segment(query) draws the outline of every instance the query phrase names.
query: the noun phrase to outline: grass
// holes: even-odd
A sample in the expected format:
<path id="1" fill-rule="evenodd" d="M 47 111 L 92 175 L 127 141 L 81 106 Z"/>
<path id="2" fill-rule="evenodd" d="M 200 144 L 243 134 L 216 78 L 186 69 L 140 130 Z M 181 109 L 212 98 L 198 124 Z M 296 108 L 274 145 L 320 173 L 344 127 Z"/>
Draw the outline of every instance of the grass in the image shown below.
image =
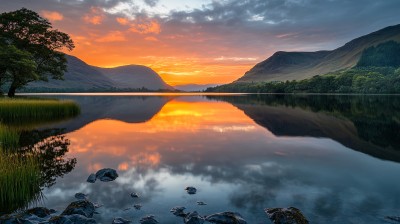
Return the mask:
<path id="1" fill-rule="evenodd" d="M 38 156 L 33 153 L 21 154 L 17 154 L 18 150 L 21 146 L 20 136 L 22 131 L 29 131 L 44 123 L 48 123 L 73 117 L 79 114 L 80 110 L 77 104 L 72 101 L 64 101 L 49 99 L 18 98 L 12 99 L 0 97 L 0 214 L 9 213 L 17 210 L 26 208 L 31 203 L 41 199 L 41 189 L 42 179 L 40 161 Z"/>
<path id="2" fill-rule="evenodd" d="M 0 123 L 0 151 L 6 150 L 7 151 L 13 150 L 18 148 L 19 145 L 20 135 L 17 131 L 12 128 L 11 128 Z"/>
<path id="3" fill-rule="evenodd" d="M 64 119 L 78 115 L 80 113 L 80 109 L 78 105 L 72 101 L 63 100 L 47 99 L 40 99 L 18 98 L 13 99 L 5 98 L 0 98 L 0 121 L 4 124 L 14 126 L 14 125 L 19 126 L 21 125 L 26 126 L 33 126 L 30 124 L 34 123 L 34 124 L 38 123 L 51 121 Z"/>
<path id="4" fill-rule="evenodd" d="M 0 213 L 9 213 L 19 209 L 26 208 L 31 202 L 41 200 L 41 191 L 40 187 L 41 179 L 39 166 L 39 162 L 36 157 L 32 155 L 23 157 L 13 154 L 7 154 L 0 152 Z"/>

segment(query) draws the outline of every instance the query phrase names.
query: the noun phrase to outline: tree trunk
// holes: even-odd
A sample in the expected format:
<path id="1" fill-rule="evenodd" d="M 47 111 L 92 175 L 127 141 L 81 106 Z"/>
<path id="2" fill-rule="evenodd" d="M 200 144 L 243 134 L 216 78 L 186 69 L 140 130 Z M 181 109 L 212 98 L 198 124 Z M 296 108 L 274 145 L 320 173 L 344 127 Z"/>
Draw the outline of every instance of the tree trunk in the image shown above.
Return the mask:
<path id="1" fill-rule="evenodd" d="M 17 86 L 13 81 L 9 89 L 8 93 L 8 97 L 14 97 L 15 96 L 16 88 L 17 90 Z"/>

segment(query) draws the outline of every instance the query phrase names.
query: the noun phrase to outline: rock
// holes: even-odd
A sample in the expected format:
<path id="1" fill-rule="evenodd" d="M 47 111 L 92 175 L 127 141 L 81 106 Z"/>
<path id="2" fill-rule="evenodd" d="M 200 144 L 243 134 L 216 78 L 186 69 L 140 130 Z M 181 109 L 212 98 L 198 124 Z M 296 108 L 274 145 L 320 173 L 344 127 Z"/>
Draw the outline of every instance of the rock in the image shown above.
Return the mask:
<path id="1" fill-rule="evenodd" d="M 100 179 L 98 180 L 105 182 L 114 181 L 118 176 L 116 170 L 108 168 L 104 168 L 106 169 L 102 169 L 96 172 L 96 179 Z"/>
<path id="2" fill-rule="evenodd" d="M 76 193 L 75 196 L 76 199 L 81 200 L 87 200 L 88 198 L 87 197 L 88 195 L 81 193 Z"/>
<path id="3" fill-rule="evenodd" d="M 50 224 L 73 224 L 72 221 L 65 216 L 55 216 L 51 218 L 48 222 Z"/>
<path id="4" fill-rule="evenodd" d="M 54 210 L 51 210 L 44 207 L 38 207 L 30 209 L 29 209 L 24 213 L 35 215 L 38 217 L 43 218 L 55 212 Z"/>
<path id="5" fill-rule="evenodd" d="M 242 217 L 239 213 L 231 212 L 220 212 L 222 213 L 218 213 L 210 215 L 206 217 L 205 216 L 205 220 L 212 223 L 223 224 L 247 224 L 247 223 Z"/>
<path id="6" fill-rule="evenodd" d="M 181 206 L 177 206 L 173 208 L 169 211 L 172 213 L 176 216 L 183 217 L 185 217 L 187 214 L 183 211 L 187 208 Z"/>
<path id="7" fill-rule="evenodd" d="M 97 223 L 94 219 L 85 217 L 85 216 L 80 215 L 77 214 L 73 215 L 67 216 L 68 219 L 72 221 L 72 223 L 77 224 L 95 224 Z"/>
<path id="8" fill-rule="evenodd" d="M 139 198 L 139 195 L 138 194 L 133 192 L 133 193 L 130 194 L 132 198 Z"/>
<path id="9" fill-rule="evenodd" d="M 97 178 L 96 179 L 96 174 L 92 173 L 93 174 L 89 174 L 91 175 L 87 178 L 87 182 L 91 183 L 95 183 Z"/>
<path id="10" fill-rule="evenodd" d="M 189 186 L 184 189 L 186 190 L 188 194 L 196 194 L 197 190 L 195 187 Z"/>
<path id="11" fill-rule="evenodd" d="M 144 217 L 143 216 L 140 220 L 140 223 L 143 224 L 155 224 L 159 223 L 154 217 L 153 215 L 149 215 Z"/>
<path id="12" fill-rule="evenodd" d="M 46 208 L 42 207 L 39 207 L 31 209 L 21 213 L 17 213 L 6 215 L 1 216 L 0 219 L 0 224 L 36 224 L 45 222 L 48 220 L 44 217 L 50 218 L 49 214 L 54 213 L 54 210 L 50 210 Z"/>
<path id="13" fill-rule="evenodd" d="M 12 215 L 10 216 L 4 216 L 0 217 L 0 223 L 3 224 L 36 224 L 40 222 L 47 221 L 34 215 L 29 216 L 19 215 Z"/>
<path id="14" fill-rule="evenodd" d="M 116 218 L 115 217 L 112 223 L 113 224 L 127 224 L 131 223 L 131 221 L 124 219 L 120 217 Z"/>
<path id="15" fill-rule="evenodd" d="M 136 204 L 132 206 L 137 210 L 140 210 L 142 206 L 141 204 Z"/>
<path id="16" fill-rule="evenodd" d="M 304 216 L 299 209 L 292 207 L 288 207 L 290 208 L 269 208 L 265 209 L 265 211 L 270 219 L 274 224 L 308 224 L 309 222 Z"/>
<path id="17" fill-rule="evenodd" d="M 95 211 L 95 207 L 94 204 L 89 201 L 85 200 L 80 200 L 82 201 L 77 201 L 73 202 L 67 206 L 67 208 L 63 211 L 61 215 L 73 215 L 75 214 L 82 215 L 88 218 L 92 218 Z"/>
<path id="18" fill-rule="evenodd" d="M 57 216 L 53 217 L 47 222 L 50 224 L 95 224 L 97 223 L 94 219 L 90 218 L 88 218 L 82 215 L 74 214 L 75 215 Z"/>
<path id="19" fill-rule="evenodd" d="M 102 207 L 103 205 L 104 204 L 94 203 L 93 204 L 96 209 Z"/>
<path id="20" fill-rule="evenodd" d="M 204 222 L 204 218 L 199 215 L 195 210 L 194 212 L 188 213 L 184 219 L 184 223 L 187 224 L 203 224 Z"/>
<path id="21" fill-rule="evenodd" d="M 207 205 L 207 204 L 201 201 L 197 201 L 197 205 Z"/>
<path id="22" fill-rule="evenodd" d="M 386 216 L 385 218 L 391 221 L 399 222 L 400 224 L 400 217 L 392 216 Z"/>

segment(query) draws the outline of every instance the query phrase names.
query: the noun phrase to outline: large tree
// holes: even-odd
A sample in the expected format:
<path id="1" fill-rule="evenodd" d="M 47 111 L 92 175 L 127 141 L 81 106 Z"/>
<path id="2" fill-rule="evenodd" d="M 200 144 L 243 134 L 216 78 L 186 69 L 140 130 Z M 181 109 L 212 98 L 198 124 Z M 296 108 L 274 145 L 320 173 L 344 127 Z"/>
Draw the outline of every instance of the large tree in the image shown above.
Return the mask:
<path id="1" fill-rule="evenodd" d="M 20 71 L 16 71 L 11 68 L 16 66 L 13 64 L 0 65 L 0 76 L 10 82 L 8 94 L 11 97 L 15 95 L 15 91 L 30 82 L 38 80 L 47 81 L 49 77 L 56 79 L 63 79 L 63 75 L 67 68 L 67 62 L 65 54 L 60 51 L 64 49 L 71 50 L 75 47 L 69 35 L 54 29 L 50 23 L 45 19 L 39 16 L 36 12 L 23 8 L 22 9 L 10 12 L 0 13 L 0 46 L 8 49 L 11 54 L 25 54 L 24 59 L 31 58 L 35 64 L 35 68 L 32 72 Z"/>

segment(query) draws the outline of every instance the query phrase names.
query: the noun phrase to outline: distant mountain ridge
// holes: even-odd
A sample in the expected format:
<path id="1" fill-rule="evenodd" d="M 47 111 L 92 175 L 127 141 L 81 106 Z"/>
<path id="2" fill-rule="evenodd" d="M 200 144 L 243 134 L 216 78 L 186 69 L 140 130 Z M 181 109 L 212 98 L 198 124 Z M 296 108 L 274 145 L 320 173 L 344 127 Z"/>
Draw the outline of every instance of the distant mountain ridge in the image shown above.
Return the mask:
<path id="1" fill-rule="evenodd" d="M 188 84 L 184 85 L 175 85 L 174 88 L 181 91 L 194 92 L 203 91 L 207 89 L 208 88 L 218 86 L 218 84 Z"/>
<path id="2" fill-rule="evenodd" d="M 102 91 L 100 90 L 109 91 L 128 90 L 143 89 L 156 91 L 159 90 L 174 90 L 174 88 L 165 83 L 159 75 L 149 67 L 138 65 L 129 65 L 112 68 L 103 68 L 89 65 L 78 58 L 70 55 L 66 55 L 68 63 L 67 71 L 64 75 L 64 80 L 54 80 L 50 78 L 48 82 L 40 81 L 31 83 L 22 91 L 41 92 L 55 92 L 59 91 L 63 92 L 72 91 Z"/>
<path id="3" fill-rule="evenodd" d="M 322 75 L 327 73 L 349 68 L 354 67 L 358 62 L 364 49 L 385 42 L 393 40 L 394 41 L 400 42 L 400 24 L 398 25 L 390 26 L 364 36 L 357 38 L 334 50 L 330 51 L 304 52 L 288 52 L 278 51 L 266 60 L 261 62 L 256 65 L 235 82 L 261 82 L 294 80 L 300 80 L 310 78 L 316 75 Z"/>

